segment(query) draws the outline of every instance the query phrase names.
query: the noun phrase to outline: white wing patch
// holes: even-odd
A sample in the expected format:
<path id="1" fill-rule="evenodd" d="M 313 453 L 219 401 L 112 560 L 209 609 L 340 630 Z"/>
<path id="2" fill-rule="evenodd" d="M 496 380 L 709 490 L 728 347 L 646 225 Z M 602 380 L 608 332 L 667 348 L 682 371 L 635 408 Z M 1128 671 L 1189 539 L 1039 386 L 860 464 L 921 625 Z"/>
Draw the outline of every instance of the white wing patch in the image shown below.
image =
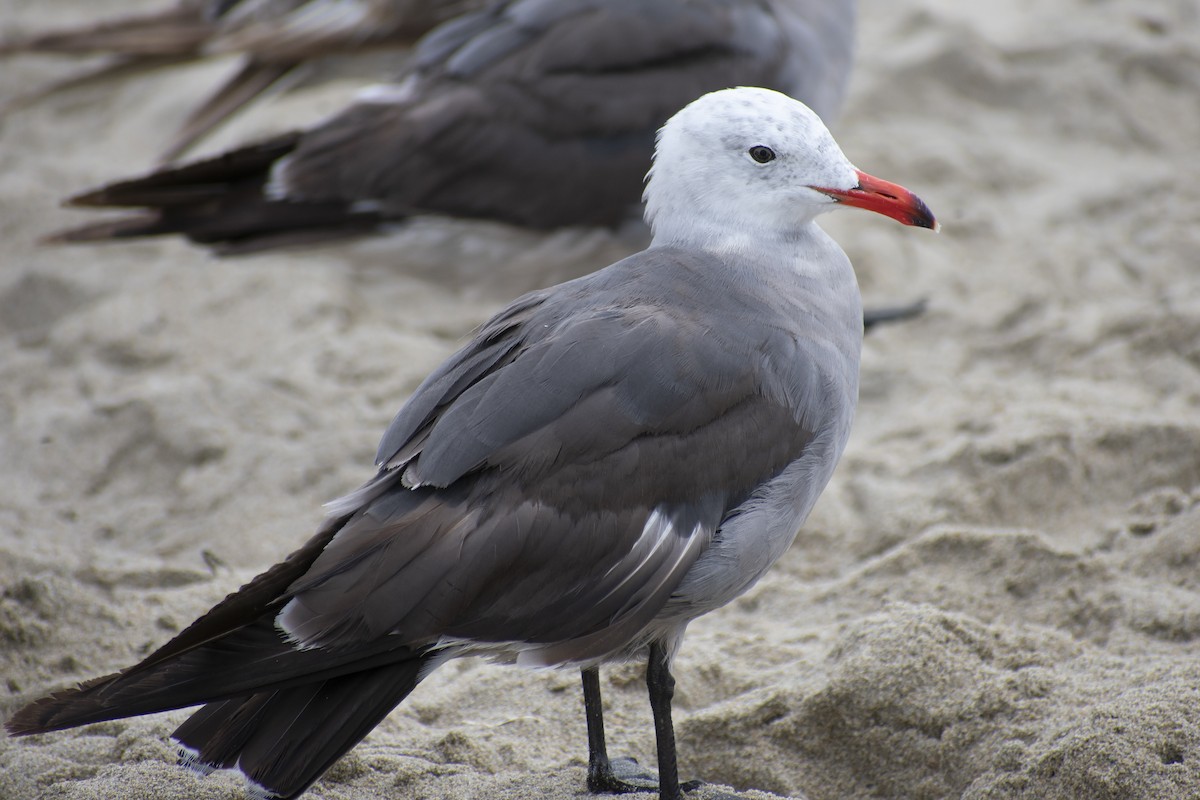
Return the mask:
<path id="1" fill-rule="evenodd" d="M 514 643 L 513 648 L 518 650 L 517 665 L 530 668 L 541 668 L 571 663 L 597 663 L 644 643 L 640 635 L 652 620 L 648 620 L 639 628 L 633 629 L 626 618 L 596 633 L 563 642 L 540 645 Z M 670 543 L 679 533 L 669 517 L 659 509 L 655 509 L 647 519 L 634 549 L 643 551 L 643 555 L 636 566 L 628 570 L 622 580 L 601 598 L 600 602 L 618 593 L 631 584 L 638 589 L 647 588 L 645 569 L 652 569 L 659 577 L 660 585 L 648 586 L 650 596 L 662 588 L 661 582 L 672 575 L 678 575 L 681 564 L 693 559 L 708 539 L 699 523 L 688 533 L 686 546 L 680 548 L 669 563 L 656 565 L 654 556 L 664 548 L 670 548 Z M 596 652 L 604 641 L 604 652 Z"/>
<path id="2" fill-rule="evenodd" d="M 282 201 L 287 199 L 291 189 L 287 177 L 286 172 L 290 163 L 290 158 L 285 156 L 274 163 L 270 168 L 262 190 L 264 196 L 268 199 L 274 201 Z"/>
<path id="3" fill-rule="evenodd" d="M 674 526 L 669 518 L 658 509 L 655 509 L 646 520 L 639 538 L 635 544 L 635 550 L 645 549 L 642 557 L 638 564 L 628 571 L 623 579 L 601 598 L 597 602 L 602 602 L 617 593 L 637 577 L 659 551 L 677 534 Z M 605 578 L 620 566 L 619 562 L 608 569 Z M 695 535 L 699 529 L 698 525 L 690 534 Z M 672 568 L 678 564 L 678 559 L 672 564 Z M 686 547 L 680 553 L 686 553 Z"/>
<path id="4" fill-rule="evenodd" d="M 415 87 L 416 81 L 412 76 L 399 83 L 375 84 L 364 88 L 355 94 L 355 100 L 360 103 L 381 104 L 399 104 L 411 101 L 416 97 Z"/>

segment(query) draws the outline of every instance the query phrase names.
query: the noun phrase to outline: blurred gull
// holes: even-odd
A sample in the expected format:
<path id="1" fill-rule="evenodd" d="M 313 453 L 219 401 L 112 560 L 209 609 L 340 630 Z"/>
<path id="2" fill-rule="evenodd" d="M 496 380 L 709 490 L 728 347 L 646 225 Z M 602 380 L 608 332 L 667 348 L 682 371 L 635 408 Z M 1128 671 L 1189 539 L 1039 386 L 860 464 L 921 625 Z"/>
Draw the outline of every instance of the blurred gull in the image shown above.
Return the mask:
<path id="1" fill-rule="evenodd" d="M 672 112 L 703 93 L 737 85 L 765 85 L 801 99 L 826 119 L 836 113 L 844 94 L 852 58 L 855 8 L 850 0 L 513 0 L 457 17 L 433 30 L 418 43 L 410 73 L 401 82 L 368 89 L 351 105 L 315 127 L 287 133 L 207 159 L 106 186 L 71 199 L 74 206 L 140 208 L 142 212 L 60 233 L 57 241 L 85 241 L 178 233 L 225 254 L 363 234 L 414 215 L 435 214 L 491 220 L 541 230 L 572 226 L 615 226 L 635 218 L 656 130 Z"/>
<path id="2" fill-rule="evenodd" d="M 122 15 L 57 30 L 0 38 L 0 57 L 25 53 L 96 54 L 112 56 L 103 66 L 37 90 L 17 100 L 16 105 L 29 102 L 48 93 L 116 75 L 228 53 L 243 54 L 236 72 L 191 112 L 162 155 L 163 160 L 174 160 L 267 90 L 294 81 L 298 69 L 325 57 L 383 45 L 398 47 L 410 45 L 436 25 L 466 11 L 482 8 L 489 0 L 181 0 L 172 6 L 146 13 Z"/>

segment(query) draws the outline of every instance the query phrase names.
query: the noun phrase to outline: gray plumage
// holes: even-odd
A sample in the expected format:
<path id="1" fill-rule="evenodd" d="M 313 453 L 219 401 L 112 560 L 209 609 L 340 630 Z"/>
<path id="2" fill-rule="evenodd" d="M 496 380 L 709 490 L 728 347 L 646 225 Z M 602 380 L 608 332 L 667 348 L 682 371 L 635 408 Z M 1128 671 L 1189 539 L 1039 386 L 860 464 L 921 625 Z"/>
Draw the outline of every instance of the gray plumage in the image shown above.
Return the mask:
<path id="1" fill-rule="evenodd" d="M 347 524 L 343 547 L 330 546 L 313 567 L 342 571 L 284 612 L 284 628 L 304 644 L 339 645 L 342 632 L 403 630 L 417 640 L 436 635 L 495 643 L 554 644 L 555 661 L 587 662 L 610 655 L 650 622 L 731 513 L 780 515 L 795 493 L 787 484 L 765 493 L 753 508 L 743 505 L 797 458 L 828 462 L 848 430 L 856 389 L 853 330 L 862 317 L 852 304 L 828 308 L 816 321 L 843 311 L 850 316 L 831 331 L 846 342 L 837 374 L 826 374 L 798 355 L 798 342 L 781 321 L 806 316 L 817 297 L 783 264 L 764 263 L 745 275 L 733 275 L 714 255 L 661 246 L 631 257 L 599 273 L 524 297 L 482 329 L 473 341 L 423 383 L 384 435 L 378 457 L 385 471 L 364 492 L 386 498 L 386 509 Z M 383 591 L 373 576 L 391 580 L 402 571 L 389 565 L 417 565 L 426 560 L 444 565 L 417 573 L 441 573 L 445 593 L 434 597 L 423 583 Z M 387 539 L 387 554 L 362 559 L 376 537 L 355 538 L 358 528 L 406 530 L 417 517 L 437 522 L 437 536 Z M 475 596 L 461 587 L 487 585 L 461 576 L 483 565 L 508 575 L 504 585 Z M 653 514 L 661 515 L 672 531 L 662 541 L 642 535 Z M 616 619 L 624 623 L 611 637 L 594 637 Z M 458 523 L 486 503 L 487 518 Z M 380 599 L 380 609 L 361 603 L 362 596 Z M 445 488 L 461 488 L 448 503 Z M 398 484 L 414 490 L 395 494 Z"/>
<path id="2" fill-rule="evenodd" d="M 329 520 L 305 546 L 225 600 L 140 665 L 34 702 L 8 722 L 10 733 L 25 734 L 200 703 L 207 704 L 175 732 L 186 764 L 200 770 L 236 766 L 262 791 L 289 798 L 300 793 L 447 658 L 476 654 L 533 666 L 583 666 L 589 733 L 589 788 L 623 792 L 605 752 L 595 666 L 645 655 L 659 745 L 660 797 L 677 799 L 669 664 L 690 621 L 747 591 L 788 547 L 829 479 L 849 435 L 857 394 L 863 314 L 854 273 L 844 253 L 812 220 L 840 202 L 875 210 L 914 225 L 935 226 L 929 210 L 906 190 L 859 172 L 846 160 L 819 119 L 803 105 L 773 91 L 743 88 L 706 95 L 677 114 L 663 129 L 645 198 L 654 236 L 652 247 L 592 275 L 520 298 L 493 319 L 418 388 L 381 438 L 376 478 L 330 506 Z"/>

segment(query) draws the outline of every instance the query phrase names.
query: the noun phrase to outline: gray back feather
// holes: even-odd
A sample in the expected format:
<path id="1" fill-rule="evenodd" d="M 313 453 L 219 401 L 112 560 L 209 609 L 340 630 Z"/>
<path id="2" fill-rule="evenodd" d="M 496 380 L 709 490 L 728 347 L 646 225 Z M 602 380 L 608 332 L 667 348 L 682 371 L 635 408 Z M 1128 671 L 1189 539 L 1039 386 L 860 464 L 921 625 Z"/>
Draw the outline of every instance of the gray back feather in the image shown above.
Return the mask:
<path id="1" fill-rule="evenodd" d="M 339 646 L 391 633 L 401 642 L 424 645 L 444 637 L 544 645 L 549 658 L 594 659 L 623 644 L 656 615 L 731 513 L 803 455 L 815 435 L 840 423 L 846 409 L 801 414 L 796 397 L 824 393 L 834 381 L 796 346 L 796 310 L 774 285 L 736 277 L 716 256 L 655 247 L 590 276 L 521 299 L 480 329 L 474 339 L 424 382 L 382 437 L 378 486 L 359 495 L 362 505 L 289 594 L 292 601 L 279 620 L 292 637 L 307 644 Z"/>

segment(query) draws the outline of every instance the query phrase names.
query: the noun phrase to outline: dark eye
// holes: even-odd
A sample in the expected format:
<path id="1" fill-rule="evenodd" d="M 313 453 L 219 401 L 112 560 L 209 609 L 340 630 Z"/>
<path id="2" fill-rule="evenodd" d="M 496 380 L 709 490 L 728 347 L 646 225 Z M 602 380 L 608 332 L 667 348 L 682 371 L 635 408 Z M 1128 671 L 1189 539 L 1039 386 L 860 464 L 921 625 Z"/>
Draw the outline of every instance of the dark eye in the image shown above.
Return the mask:
<path id="1" fill-rule="evenodd" d="M 771 148 L 761 145 L 752 146 L 748 151 L 749 155 L 758 163 L 763 164 L 770 162 L 776 158 L 776 154 Z"/>

